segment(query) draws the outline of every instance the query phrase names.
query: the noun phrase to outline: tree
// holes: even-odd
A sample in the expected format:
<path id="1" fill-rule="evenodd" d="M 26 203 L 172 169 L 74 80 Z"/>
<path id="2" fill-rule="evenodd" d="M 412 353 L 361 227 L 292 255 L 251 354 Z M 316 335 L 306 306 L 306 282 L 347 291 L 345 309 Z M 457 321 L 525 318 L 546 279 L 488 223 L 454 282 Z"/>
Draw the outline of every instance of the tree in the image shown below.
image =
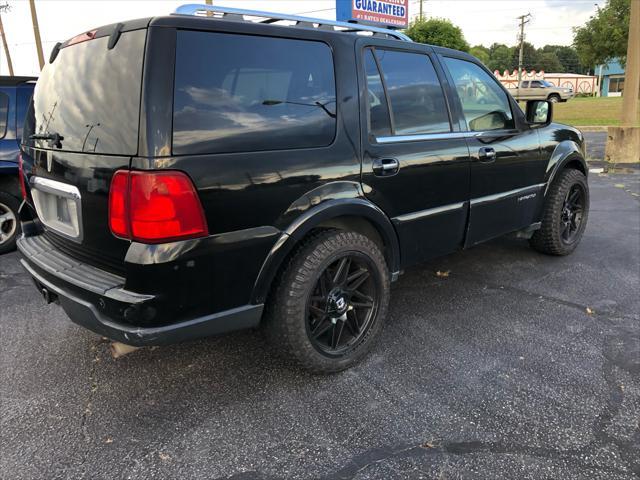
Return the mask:
<path id="1" fill-rule="evenodd" d="M 540 71 L 538 70 L 543 70 L 546 72 L 562 73 L 564 70 L 562 65 L 555 52 L 542 52 L 538 54 L 538 61 L 534 69 Z"/>
<path id="2" fill-rule="evenodd" d="M 542 48 L 542 52 L 546 53 L 551 52 L 555 53 L 563 68 L 562 72 L 583 74 L 588 70 L 588 65 L 586 69 L 582 64 L 577 53 L 576 49 L 570 46 L 554 45 L 546 45 Z"/>
<path id="3" fill-rule="evenodd" d="M 479 59 L 483 64 L 488 65 L 490 58 L 489 49 L 481 45 L 477 45 L 472 47 L 469 51 L 469 53 Z"/>
<path id="4" fill-rule="evenodd" d="M 524 42 L 523 47 L 523 70 L 534 70 L 538 66 L 539 60 L 539 56 L 538 51 L 532 44 L 528 42 Z M 513 57 L 512 61 L 516 68 L 518 67 L 519 59 L 519 47 L 513 47 Z"/>
<path id="5" fill-rule="evenodd" d="M 448 20 L 436 18 L 432 18 L 427 20 L 418 19 L 412 22 L 405 33 L 413 40 L 417 42 L 446 47 L 467 52 L 469 51 L 469 45 L 465 39 L 461 29 Z"/>
<path id="6" fill-rule="evenodd" d="M 516 65 L 517 67 L 517 60 L 514 66 L 513 59 L 513 49 L 503 44 L 493 43 L 489 49 L 489 60 L 486 64 L 489 69 L 493 71 L 498 70 L 501 74 L 506 70 L 513 70 Z"/>
<path id="7" fill-rule="evenodd" d="M 583 65 L 593 66 L 606 63 L 614 58 L 619 58 L 624 64 L 627 49 L 630 15 L 630 0 L 608 0 L 603 8 L 599 8 L 596 14 L 583 26 L 574 29 L 574 43 L 580 60 Z"/>

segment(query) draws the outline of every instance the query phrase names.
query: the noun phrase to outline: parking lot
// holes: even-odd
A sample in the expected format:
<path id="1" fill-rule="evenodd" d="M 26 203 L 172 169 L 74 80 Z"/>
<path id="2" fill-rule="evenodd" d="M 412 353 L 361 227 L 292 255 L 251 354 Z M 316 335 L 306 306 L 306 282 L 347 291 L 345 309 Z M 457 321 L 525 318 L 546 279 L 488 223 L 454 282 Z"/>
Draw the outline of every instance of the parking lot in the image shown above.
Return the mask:
<path id="1" fill-rule="evenodd" d="M 623 479 L 640 477 L 640 196 L 639 174 L 591 175 L 592 209 L 585 237 L 573 256 L 555 259 L 533 252 L 523 240 L 506 238 L 408 270 L 394 285 L 388 323 L 377 348 L 361 365 L 333 376 L 312 376 L 272 356 L 256 332 L 246 332 L 170 347 L 141 350 L 117 361 L 110 358 L 107 341 L 71 323 L 57 305 L 46 306 L 19 264 L 17 252 L 0 257 L 0 350 L 1 428 L 0 477 L 8 479 L 77 478 L 383 479 L 394 478 L 556 478 Z"/>

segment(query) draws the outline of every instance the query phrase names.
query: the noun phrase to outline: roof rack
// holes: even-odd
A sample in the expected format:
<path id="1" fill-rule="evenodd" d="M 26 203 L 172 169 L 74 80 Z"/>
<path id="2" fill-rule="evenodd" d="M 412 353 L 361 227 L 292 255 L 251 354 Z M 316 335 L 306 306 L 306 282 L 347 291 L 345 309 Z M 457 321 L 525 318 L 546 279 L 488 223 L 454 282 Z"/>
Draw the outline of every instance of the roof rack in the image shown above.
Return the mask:
<path id="1" fill-rule="evenodd" d="M 376 27 L 359 24 L 290 15 L 268 12 L 214 6 L 203 4 L 185 4 L 176 9 L 173 15 L 205 16 L 220 19 L 239 21 L 249 21 L 257 23 L 271 24 L 284 21 L 293 22 L 293 26 L 312 28 L 348 33 L 370 32 L 375 36 L 384 36 L 403 41 L 413 42 L 408 36 L 398 31 L 380 27 Z M 248 20 L 244 17 L 252 18 Z"/>

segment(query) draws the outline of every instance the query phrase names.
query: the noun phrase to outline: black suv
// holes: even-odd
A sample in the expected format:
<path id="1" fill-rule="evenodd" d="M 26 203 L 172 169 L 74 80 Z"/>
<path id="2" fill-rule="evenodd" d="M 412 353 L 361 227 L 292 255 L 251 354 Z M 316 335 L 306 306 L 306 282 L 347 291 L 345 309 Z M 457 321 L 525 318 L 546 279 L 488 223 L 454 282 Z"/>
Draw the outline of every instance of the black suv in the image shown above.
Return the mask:
<path id="1" fill-rule="evenodd" d="M 261 325 L 276 347 L 313 371 L 340 371 L 362 358 L 379 336 L 388 308 L 390 284 L 408 266 L 512 232 L 528 236 L 534 249 L 553 255 L 567 255 L 577 246 L 586 225 L 589 201 L 583 137 L 577 129 L 550 123 L 551 107 L 546 101 L 529 102 L 526 115 L 479 60 L 458 51 L 412 43 L 402 33 L 356 25 L 220 9 L 206 17 L 193 14 L 206 6 L 185 6 L 174 15 L 125 22 L 98 28 L 56 46 L 39 80 L 25 126 L 22 163 L 27 192 L 21 211 L 23 234 L 18 243 L 23 263 L 47 301 L 58 301 L 73 321 L 117 342 L 135 346 L 166 344 Z"/>

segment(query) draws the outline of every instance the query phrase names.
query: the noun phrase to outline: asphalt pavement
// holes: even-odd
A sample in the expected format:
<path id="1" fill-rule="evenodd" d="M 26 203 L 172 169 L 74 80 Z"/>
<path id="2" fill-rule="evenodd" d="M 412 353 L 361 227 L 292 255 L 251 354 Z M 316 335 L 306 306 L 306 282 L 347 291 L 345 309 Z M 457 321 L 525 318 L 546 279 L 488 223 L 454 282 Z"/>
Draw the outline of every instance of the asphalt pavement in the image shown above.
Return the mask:
<path id="1" fill-rule="evenodd" d="M 105 340 L 71 323 L 57 305 L 46 306 L 19 264 L 16 252 L 0 257 L 0 478 L 13 480 L 69 478 L 104 479 L 421 479 L 630 479 L 640 477 L 640 175 L 591 175 L 592 209 L 585 237 L 574 255 L 562 258 L 547 257 L 529 249 L 526 241 L 505 238 L 410 269 L 393 286 L 390 314 L 379 345 L 363 363 L 345 372 L 329 376 L 310 375 L 272 356 L 257 332 L 244 332 L 175 346 L 141 350 L 119 360 L 111 359 Z"/>

